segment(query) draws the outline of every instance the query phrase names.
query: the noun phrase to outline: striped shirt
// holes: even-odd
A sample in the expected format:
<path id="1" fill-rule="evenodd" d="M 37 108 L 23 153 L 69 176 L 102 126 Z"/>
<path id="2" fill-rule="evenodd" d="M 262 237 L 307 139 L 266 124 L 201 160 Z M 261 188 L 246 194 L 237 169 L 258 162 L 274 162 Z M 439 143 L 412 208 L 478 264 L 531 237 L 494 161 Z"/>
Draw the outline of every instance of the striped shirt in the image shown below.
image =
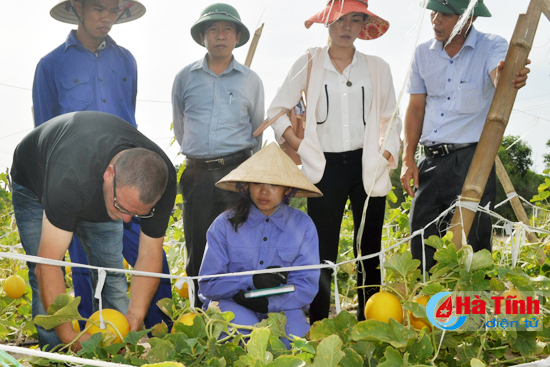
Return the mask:
<path id="1" fill-rule="evenodd" d="M 494 95 L 495 89 L 489 74 L 497 67 L 499 62 L 505 58 L 508 46 L 506 40 L 499 36 L 479 32 L 472 27 L 463 47 L 455 57 L 450 58 L 444 49 L 441 41 L 431 40 L 417 47 L 407 89 L 410 94 L 426 94 L 426 106 L 422 134 L 420 143 L 428 146 L 444 143 L 471 143 L 478 142 Z"/>
<path id="2" fill-rule="evenodd" d="M 172 96 L 174 133 L 181 147 L 181 153 L 190 158 L 204 159 L 225 156 L 250 147 L 254 152 L 259 150 L 261 146 L 262 136 L 255 138 L 251 135 L 264 120 L 264 93 L 262 81 L 255 72 L 233 59 L 226 70 L 218 76 L 208 68 L 207 55 L 204 58 L 183 68 L 176 76 L 173 87 Z"/>

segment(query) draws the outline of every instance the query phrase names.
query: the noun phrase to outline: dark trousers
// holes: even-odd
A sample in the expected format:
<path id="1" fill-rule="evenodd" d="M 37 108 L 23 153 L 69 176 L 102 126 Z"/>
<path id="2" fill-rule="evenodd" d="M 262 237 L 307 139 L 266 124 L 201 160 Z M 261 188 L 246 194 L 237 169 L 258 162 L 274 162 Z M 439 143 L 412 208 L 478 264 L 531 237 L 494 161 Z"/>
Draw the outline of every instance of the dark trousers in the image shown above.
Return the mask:
<path id="1" fill-rule="evenodd" d="M 419 188 L 416 190 L 411 209 L 410 220 L 411 233 L 425 227 L 453 204 L 461 193 L 476 147 L 476 145 L 452 152 L 445 156 L 432 158 L 424 156 L 419 165 Z M 491 251 L 492 229 L 492 221 L 490 215 L 477 211 L 468 238 L 468 242 L 475 252 L 484 249 Z M 496 197 L 496 178 L 495 167 L 493 166 L 479 206 L 485 207 L 490 201 L 490 209 L 494 208 Z M 453 214 L 449 213 L 446 217 L 425 229 L 424 238 L 426 239 L 433 235 L 441 237 L 446 233 Z M 422 261 L 422 240 L 420 236 L 415 236 L 411 241 L 411 251 L 414 258 Z M 433 257 L 435 253 L 435 248 L 425 245 L 426 263 L 426 270 L 432 269 L 436 262 Z"/>
<path id="2" fill-rule="evenodd" d="M 307 200 L 308 213 L 316 226 L 319 238 L 320 259 L 322 264 L 325 260 L 336 262 L 338 253 L 340 230 L 344 209 L 349 196 L 354 222 L 354 253 L 357 257 L 357 248 L 356 237 L 359 229 L 365 202 L 367 195 L 364 188 L 362 177 L 362 149 L 353 151 L 340 153 L 325 153 L 326 163 L 324 174 L 320 182 L 316 186 L 324 193 L 322 198 L 311 198 Z M 363 256 L 381 251 L 381 238 L 385 209 L 385 197 L 371 197 L 368 206 L 361 246 L 361 252 Z M 332 269 L 322 269 L 320 274 L 319 291 L 310 307 L 310 324 L 328 317 L 331 299 L 331 293 Z M 379 285 L 381 280 L 379 266 L 379 257 L 362 261 L 363 267 L 357 262 L 357 285 Z M 364 320 L 364 306 L 366 301 L 377 289 L 368 287 L 357 289 L 359 303 L 357 315 L 358 320 Z"/>
<path id="3" fill-rule="evenodd" d="M 243 156 L 243 159 L 218 169 L 210 170 L 206 168 L 187 165 L 181 177 L 180 183 L 183 199 L 183 216 L 185 243 L 188 255 L 186 266 L 187 276 L 198 276 L 206 244 L 206 233 L 213 221 L 222 213 L 235 205 L 240 198 L 240 194 L 215 187 L 215 183 L 228 174 L 247 158 Z M 194 280 L 196 292 L 195 307 L 201 307 L 202 303 L 198 297 L 198 281 Z"/>
<path id="4" fill-rule="evenodd" d="M 88 318 L 94 311 L 93 302 L 97 302 L 93 296 L 93 292 L 88 268 L 73 267 L 71 270 L 75 297 L 80 296 L 81 300 L 78 309 L 81 316 Z M 150 304 L 148 312 L 145 317 L 144 322 L 146 328 L 150 328 L 159 323 L 164 322 L 170 327 L 173 321 L 158 307 L 157 302 L 165 298 L 172 298 L 172 288 L 170 279 L 161 278 L 157 289 Z M 138 257 L 139 248 L 140 224 L 142 219 L 133 217 L 130 223 L 123 223 L 124 228 L 123 241 L 123 256 L 132 267 L 134 267 Z M 69 253 L 71 262 L 82 264 L 88 264 L 88 259 L 76 234 L 75 234 L 69 247 Z M 163 250 L 163 263 L 162 274 L 170 274 L 170 270 L 168 264 L 165 252 Z M 86 321 L 79 321 L 81 329 L 85 328 Z"/>

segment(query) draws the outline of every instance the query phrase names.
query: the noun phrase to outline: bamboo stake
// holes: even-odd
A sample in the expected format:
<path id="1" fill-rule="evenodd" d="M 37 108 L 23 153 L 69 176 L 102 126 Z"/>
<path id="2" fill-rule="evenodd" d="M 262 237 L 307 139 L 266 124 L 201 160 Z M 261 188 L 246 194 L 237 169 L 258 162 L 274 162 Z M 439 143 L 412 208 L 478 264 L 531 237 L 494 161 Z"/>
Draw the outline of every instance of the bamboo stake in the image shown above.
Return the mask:
<path id="1" fill-rule="evenodd" d="M 261 26 L 261 27 L 256 30 L 252 39 L 246 59 L 244 65 L 250 68 L 256 49 L 263 30 L 264 24 L 263 22 Z"/>
<path id="2" fill-rule="evenodd" d="M 548 19 L 550 22 L 550 0 L 538 0 L 539 6 L 540 7 L 542 11 Z"/>
<path id="3" fill-rule="evenodd" d="M 496 172 L 503 187 L 507 195 L 514 194 L 515 190 L 513 185 L 498 155 L 497 155 L 495 160 L 496 166 Z M 518 197 L 514 196 L 510 201 L 511 204 L 517 219 L 523 223 L 529 226 L 530 224 L 525 210 Z M 531 232 L 527 232 L 527 238 L 530 243 L 537 243 L 538 239 L 535 233 Z"/>
<path id="4" fill-rule="evenodd" d="M 514 78 L 516 72 L 524 68 L 529 53 L 531 49 L 536 31 L 541 15 L 541 10 L 537 1 L 531 1 L 526 14 L 520 14 L 506 57 L 504 66 L 480 139 L 466 178 L 458 204 L 479 203 L 485 188 L 491 170 L 498 152 L 515 100 L 518 90 L 512 87 L 511 82 Z M 470 231 L 476 212 L 459 206 L 454 213 L 450 229 L 453 234 L 453 242 L 457 249 L 461 248 Z M 466 238 L 463 239 L 463 232 Z"/>

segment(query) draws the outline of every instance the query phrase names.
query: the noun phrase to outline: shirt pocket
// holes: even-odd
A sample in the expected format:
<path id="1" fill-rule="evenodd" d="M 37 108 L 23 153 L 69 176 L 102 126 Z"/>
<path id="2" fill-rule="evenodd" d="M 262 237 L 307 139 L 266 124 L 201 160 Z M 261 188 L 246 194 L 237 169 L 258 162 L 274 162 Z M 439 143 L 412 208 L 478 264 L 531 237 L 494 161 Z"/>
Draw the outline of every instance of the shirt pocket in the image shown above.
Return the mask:
<path id="1" fill-rule="evenodd" d="M 222 98 L 221 104 L 225 112 L 225 121 L 231 121 L 233 125 L 233 132 L 237 125 L 241 129 L 246 129 L 251 128 L 251 119 L 252 103 L 243 92 L 236 89 L 228 89 L 219 97 Z"/>
<path id="2" fill-rule="evenodd" d="M 237 272 L 253 270 L 252 265 L 252 254 L 258 251 L 254 248 L 242 247 L 235 247 L 231 246 L 228 251 L 228 255 L 230 266 L 231 272 Z"/>
<path id="3" fill-rule="evenodd" d="M 61 75 L 60 80 L 59 103 L 62 107 L 62 112 L 65 113 L 85 110 L 93 103 L 93 87 L 91 82 L 89 73 L 82 71 L 67 75 Z"/>
<path id="4" fill-rule="evenodd" d="M 124 102 L 128 104 L 131 104 L 133 100 L 133 79 L 132 75 L 127 73 L 126 70 L 122 70 L 113 68 L 112 71 L 112 78 L 113 84 L 112 86 L 115 100 Z"/>
<path id="5" fill-rule="evenodd" d="M 298 255 L 298 249 L 292 248 L 277 248 L 277 256 L 280 260 L 282 263 L 284 267 L 291 266 L 293 262 L 294 262 Z"/>
<path id="6" fill-rule="evenodd" d="M 474 82 L 476 83 L 459 83 L 460 105 L 460 114 L 472 114 L 479 113 L 482 108 L 482 90 L 481 83 Z"/>

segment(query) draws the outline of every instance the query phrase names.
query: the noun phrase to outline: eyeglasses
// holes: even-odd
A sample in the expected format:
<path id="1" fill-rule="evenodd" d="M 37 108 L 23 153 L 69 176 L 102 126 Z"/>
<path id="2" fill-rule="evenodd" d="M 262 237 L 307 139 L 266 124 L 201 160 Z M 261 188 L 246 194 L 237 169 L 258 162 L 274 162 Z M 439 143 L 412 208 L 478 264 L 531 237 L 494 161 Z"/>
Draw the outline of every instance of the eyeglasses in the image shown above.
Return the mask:
<path id="1" fill-rule="evenodd" d="M 445 6 L 451 10 L 454 14 L 455 15 L 462 15 L 446 0 L 433 0 Z"/>
<path id="2" fill-rule="evenodd" d="M 141 215 L 132 213 L 124 209 L 117 204 L 116 189 L 116 171 L 114 166 L 113 165 L 114 174 L 113 183 L 113 187 L 114 201 L 113 206 L 120 212 L 124 214 L 130 215 L 134 217 L 145 219 L 153 217 L 154 215 L 155 208 L 151 208 L 153 209 L 147 214 Z"/>

